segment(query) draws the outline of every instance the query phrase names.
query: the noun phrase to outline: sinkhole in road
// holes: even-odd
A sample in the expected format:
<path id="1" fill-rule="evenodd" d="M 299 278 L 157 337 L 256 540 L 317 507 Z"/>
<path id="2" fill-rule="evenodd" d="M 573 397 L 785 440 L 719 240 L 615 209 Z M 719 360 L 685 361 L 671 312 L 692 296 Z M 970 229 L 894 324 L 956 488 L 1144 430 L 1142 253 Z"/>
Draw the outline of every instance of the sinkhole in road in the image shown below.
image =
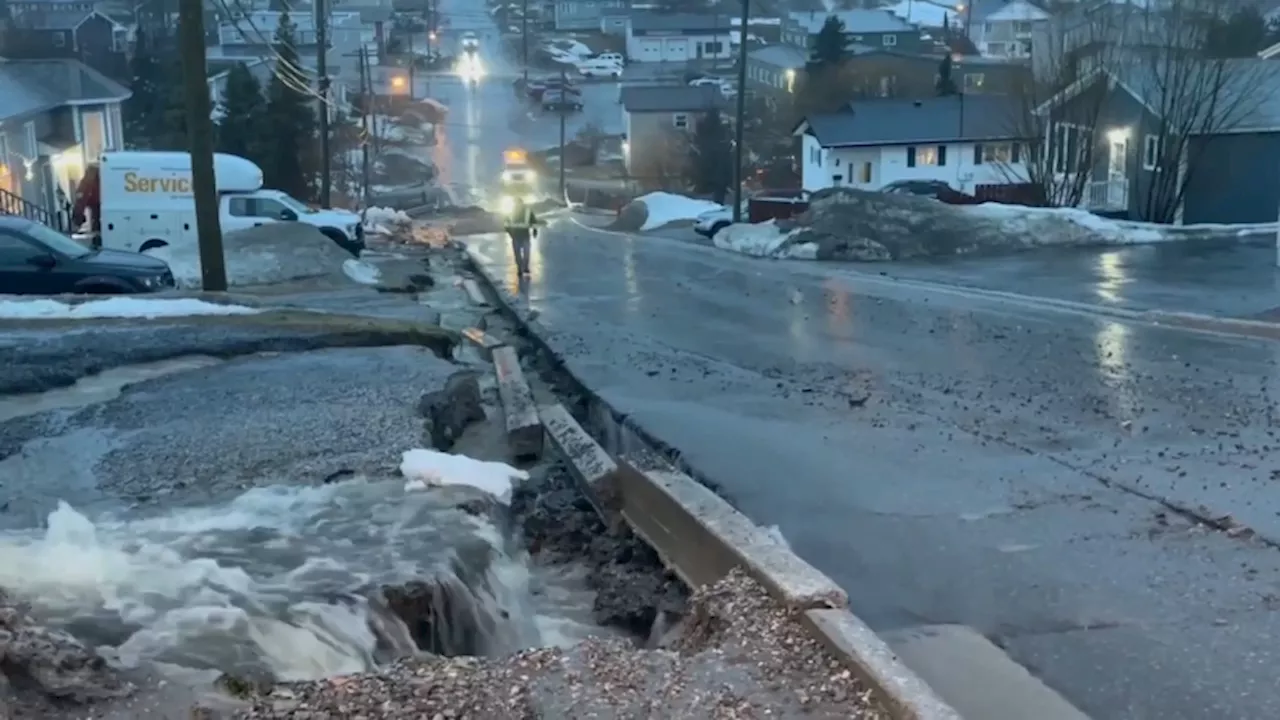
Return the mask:
<path id="1" fill-rule="evenodd" d="M 211 366 L 223 362 L 219 358 L 197 355 L 190 355 L 155 362 L 134 364 L 108 369 L 98 374 L 82 378 L 69 386 L 47 391 L 4 396 L 0 396 L 0 423 L 52 410 L 70 410 L 108 401 L 118 397 L 125 387 L 152 379 Z"/>
<path id="2" fill-rule="evenodd" d="M 354 477 L 317 486 L 270 486 L 252 489 L 223 504 L 175 509 L 145 516 L 88 518 L 64 502 L 49 516 L 46 529 L 0 533 L 0 588 L 30 606 L 34 621 L 68 632 L 118 667 L 160 672 L 187 685 L 202 686 L 225 674 L 241 679 L 293 681 L 366 671 L 392 660 L 422 652 L 444 655 L 497 655 L 537 646 L 567 646 L 603 630 L 591 623 L 592 594 L 583 580 L 585 569 L 563 566 L 544 568 L 531 562 L 511 537 L 507 506 L 470 486 L 425 487 L 399 479 Z"/>

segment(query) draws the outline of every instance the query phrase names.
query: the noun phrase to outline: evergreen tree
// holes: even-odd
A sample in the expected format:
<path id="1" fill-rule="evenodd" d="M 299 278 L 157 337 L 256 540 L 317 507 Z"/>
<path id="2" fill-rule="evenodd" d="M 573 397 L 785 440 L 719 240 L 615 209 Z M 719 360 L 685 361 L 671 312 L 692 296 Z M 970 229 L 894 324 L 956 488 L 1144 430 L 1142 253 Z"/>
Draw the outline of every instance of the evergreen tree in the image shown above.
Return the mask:
<path id="1" fill-rule="evenodd" d="M 313 96 L 298 58 L 295 40 L 295 26 L 286 13 L 281 16 L 274 40 L 277 57 L 277 67 L 268 88 L 265 125 L 267 131 L 266 146 L 262 158 L 265 185 L 285 192 L 296 198 L 305 200 L 311 198 L 314 183 L 316 119 L 312 107 Z"/>
<path id="2" fill-rule="evenodd" d="M 174 67 L 167 73 L 158 110 L 157 124 L 149 140 L 149 147 L 156 150 L 189 151 L 185 90 L 183 86 L 180 67 Z"/>
<path id="3" fill-rule="evenodd" d="M 693 188 L 697 193 L 710 195 L 715 202 L 723 204 L 729 188 L 733 181 L 732 145 L 729 134 L 729 128 L 718 110 L 713 109 L 700 119 L 695 128 L 689 173 Z"/>
<path id="4" fill-rule="evenodd" d="M 228 72 L 221 110 L 222 118 L 218 130 L 218 151 L 247 158 L 257 162 L 263 159 L 263 140 L 267 106 L 261 85 L 245 64 L 239 63 Z"/>
<path id="5" fill-rule="evenodd" d="M 828 17 L 815 37 L 796 99 L 798 115 L 803 116 L 814 113 L 832 111 L 844 105 L 849 99 L 851 93 L 845 82 L 849 69 L 849 62 L 853 56 L 850 46 L 850 40 L 843 23 L 838 16 L 833 15 Z"/>
<path id="6" fill-rule="evenodd" d="M 947 96 L 960 94 L 954 80 L 953 73 L 954 66 L 951 55 L 947 54 L 942 60 L 939 67 L 936 89 L 939 96 Z"/>
<path id="7" fill-rule="evenodd" d="M 167 100 L 167 94 L 163 88 L 164 72 L 155 55 L 155 48 L 150 36 L 140 27 L 136 33 L 136 41 L 134 54 L 131 60 L 131 96 L 123 106 L 124 124 L 124 137 L 128 146 L 135 148 L 150 148 L 163 130 L 162 110 Z"/>
<path id="8" fill-rule="evenodd" d="M 1207 20 L 1203 45 L 1204 53 L 1211 58 L 1252 58 L 1269 44 L 1270 35 L 1267 22 L 1257 7 L 1250 5 L 1237 10 L 1224 20 L 1216 17 Z"/>

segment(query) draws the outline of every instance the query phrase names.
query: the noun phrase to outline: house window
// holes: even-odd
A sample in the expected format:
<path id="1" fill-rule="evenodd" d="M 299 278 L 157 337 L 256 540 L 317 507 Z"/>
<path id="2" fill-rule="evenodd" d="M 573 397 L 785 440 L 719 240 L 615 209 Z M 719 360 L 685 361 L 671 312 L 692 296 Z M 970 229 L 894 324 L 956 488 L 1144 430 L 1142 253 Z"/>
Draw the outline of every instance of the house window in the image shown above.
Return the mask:
<path id="1" fill-rule="evenodd" d="M 985 75 L 981 73 L 966 73 L 963 77 L 963 90 L 966 92 L 981 92 L 985 85 Z"/>
<path id="2" fill-rule="evenodd" d="M 689 118 L 687 114 L 673 114 L 673 127 L 680 129 L 687 129 L 689 125 Z"/>
<path id="3" fill-rule="evenodd" d="M 879 97 L 889 97 L 895 94 L 896 86 L 896 76 L 883 76 L 879 78 Z"/>
<path id="4" fill-rule="evenodd" d="M 858 175 L 859 180 L 858 181 L 865 184 L 868 184 L 872 182 L 872 171 L 873 167 L 871 162 L 863 162 Z"/>
<path id="5" fill-rule="evenodd" d="M 883 46 L 889 47 L 896 46 L 898 39 L 896 35 L 892 34 L 883 34 L 882 37 L 882 42 Z"/>
<path id="6" fill-rule="evenodd" d="M 822 164 L 821 147 L 810 147 L 810 162 L 820 167 Z"/>
<path id="7" fill-rule="evenodd" d="M 61 32 L 57 32 L 52 35 L 51 41 L 54 47 L 65 47 L 66 41 L 65 33 Z"/>
<path id="8" fill-rule="evenodd" d="M 856 43 L 860 43 L 864 41 L 864 37 L 861 35 L 856 35 L 852 36 L 852 41 Z"/>
<path id="9" fill-rule="evenodd" d="M 990 34 L 994 32 L 994 24 L 989 22 L 983 24 L 983 30 L 984 34 Z"/>
<path id="10" fill-rule="evenodd" d="M 1143 168 L 1146 170 L 1155 170 L 1159 163 L 1160 145 L 1160 140 L 1158 136 L 1149 134 L 1144 137 L 1143 156 Z"/>
<path id="11" fill-rule="evenodd" d="M 723 43 L 719 41 L 712 42 L 704 42 L 702 51 L 704 55 L 718 55 L 724 52 L 724 48 Z"/>
<path id="12" fill-rule="evenodd" d="M 115 52 L 123 52 L 127 49 L 128 31 L 124 29 L 117 29 L 113 31 L 112 40 L 112 50 Z"/>
<path id="13" fill-rule="evenodd" d="M 907 151 L 907 167 L 923 167 L 946 166 L 946 146 L 938 146 L 908 146 Z"/>
<path id="14" fill-rule="evenodd" d="M 1019 162 L 1020 158 L 1020 148 L 1015 144 L 999 143 L 997 144 L 981 144 L 975 145 L 975 164 L 1003 164 Z"/>
<path id="15" fill-rule="evenodd" d="M 1032 23 L 1023 21 L 1014 22 L 1014 32 L 1020 34 L 1028 34 L 1032 32 Z"/>

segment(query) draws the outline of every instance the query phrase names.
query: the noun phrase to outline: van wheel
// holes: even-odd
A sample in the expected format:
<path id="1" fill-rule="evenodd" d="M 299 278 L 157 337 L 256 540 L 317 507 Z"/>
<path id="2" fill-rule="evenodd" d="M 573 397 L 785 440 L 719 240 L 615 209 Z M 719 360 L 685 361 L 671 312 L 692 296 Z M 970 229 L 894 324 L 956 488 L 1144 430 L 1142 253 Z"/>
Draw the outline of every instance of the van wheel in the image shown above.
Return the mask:
<path id="1" fill-rule="evenodd" d="M 358 250 L 353 251 L 353 244 L 344 233 L 334 228 L 322 228 L 321 233 L 327 237 L 340 247 L 359 258 Z"/>
<path id="2" fill-rule="evenodd" d="M 168 243 L 160 240 L 153 240 L 145 241 L 139 250 L 140 253 L 146 253 L 146 252 L 168 246 Z"/>

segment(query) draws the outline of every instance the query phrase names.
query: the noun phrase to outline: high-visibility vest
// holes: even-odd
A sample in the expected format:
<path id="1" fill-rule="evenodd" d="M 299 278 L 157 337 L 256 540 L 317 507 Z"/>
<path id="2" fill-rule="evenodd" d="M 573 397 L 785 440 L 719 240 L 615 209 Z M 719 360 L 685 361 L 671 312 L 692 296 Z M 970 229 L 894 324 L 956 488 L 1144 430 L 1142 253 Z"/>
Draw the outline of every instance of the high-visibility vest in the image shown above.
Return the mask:
<path id="1" fill-rule="evenodd" d="M 511 229 L 528 229 L 532 227 L 533 223 L 532 218 L 533 214 L 531 209 L 526 206 L 517 214 L 513 214 L 506 226 Z"/>

